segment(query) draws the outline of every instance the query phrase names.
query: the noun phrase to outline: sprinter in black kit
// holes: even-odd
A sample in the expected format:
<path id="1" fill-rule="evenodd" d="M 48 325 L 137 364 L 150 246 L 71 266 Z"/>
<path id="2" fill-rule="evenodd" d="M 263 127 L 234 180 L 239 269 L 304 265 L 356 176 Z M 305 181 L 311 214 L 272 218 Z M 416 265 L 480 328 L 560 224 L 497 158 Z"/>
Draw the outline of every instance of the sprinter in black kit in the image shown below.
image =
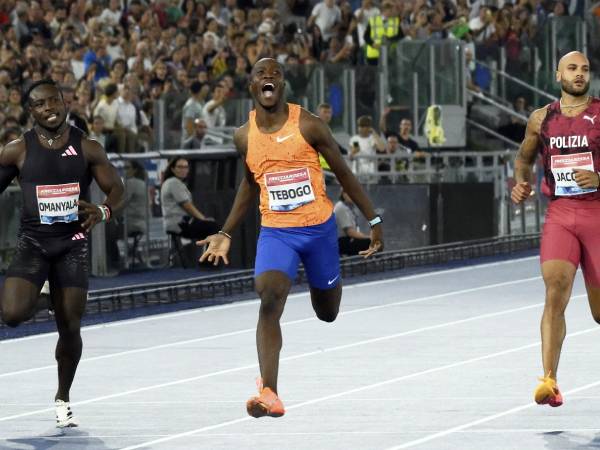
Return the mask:
<path id="1" fill-rule="evenodd" d="M 108 220 L 122 205 L 124 198 L 123 183 L 98 142 L 86 138 L 82 131 L 66 122 L 67 112 L 61 91 L 52 80 L 42 80 L 33 84 L 25 95 L 26 106 L 35 123 L 34 127 L 0 150 L 0 193 L 17 174 L 23 197 L 23 206 L 17 247 L 0 294 L 1 319 L 9 326 L 14 327 L 31 318 L 36 310 L 38 296 L 43 283 L 48 278 L 59 337 L 55 355 L 58 365 L 58 388 L 55 398 L 57 428 L 77 426 L 69 405 L 69 393 L 82 352 L 80 325 L 87 298 L 89 268 L 88 233 L 95 224 Z M 107 197 L 101 206 L 86 202 L 92 178 L 96 181 Z"/>

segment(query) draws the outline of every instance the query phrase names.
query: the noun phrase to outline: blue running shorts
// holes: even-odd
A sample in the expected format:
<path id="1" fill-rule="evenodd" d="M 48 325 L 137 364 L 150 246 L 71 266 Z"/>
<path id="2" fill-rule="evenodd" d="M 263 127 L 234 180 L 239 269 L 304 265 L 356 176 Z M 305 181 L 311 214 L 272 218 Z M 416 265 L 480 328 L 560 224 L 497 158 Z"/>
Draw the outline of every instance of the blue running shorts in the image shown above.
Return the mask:
<path id="1" fill-rule="evenodd" d="M 296 277 L 300 261 L 303 263 L 310 287 L 324 290 L 334 288 L 340 282 L 340 270 L 337 231 L 334 214 L 325 222 L 316 226 L 279 228 L 271 227 L 262 227 L 259 235 L 255 265 L 255 277 L 267 271 L 282 271 L 293 281 Z"/>

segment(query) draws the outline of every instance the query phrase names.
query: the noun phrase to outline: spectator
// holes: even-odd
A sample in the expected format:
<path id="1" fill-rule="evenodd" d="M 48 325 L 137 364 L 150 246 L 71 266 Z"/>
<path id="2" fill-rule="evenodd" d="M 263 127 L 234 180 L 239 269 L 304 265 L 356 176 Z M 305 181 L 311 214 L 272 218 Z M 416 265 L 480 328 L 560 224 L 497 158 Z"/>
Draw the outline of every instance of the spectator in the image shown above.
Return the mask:
<path id="1" fill-rule="evenodd" d="M 139 162 L 132 160 L 126 160 L 124 165 L 125 171 L 125 193 L 126 195 L 124 209 L 123 209 L 126 222 L 127 235 L 129 236 L 134 233 L 144 233 L 146 229 L 146 221 L 148 205 L 146 180 L 145 171 Z"/>
<path id="2" fill-rule="evenodd" d="M 327 43 L 334 35 L 336 31 L 336 27 L 341 21 L 341 9 L 335 4 L 335 0 L 323 0 L 315 5 L 307 22 L 307 28 L 311 28 L 314 24 L 319 28 L 323 41 Z"/>
<path id="3" fill-rule="evenodd" d="M 204 145 L 204 140 L 206 136 L 207 129 L 207 125 L 205 120 L 200 118 L 196 118 L 193 123 L 194 125 L 194 133 L 189 137 L 186 140 L 181 147 L 184 149 L 194 150 L 199 149 Z"/>
<path id="4" fill-rule="evenodd" d="M 510 115 L 508 119 L 508 123 L 499 128 L 499 132 L 513 141 L 519 143 L 524 139 L 527 122 L 523 119 Z M 527 118 L 531 112 L 526 100 L 524 96 L 518 96 L 513 103 L 513 108 L 515 112 Z"/>
<path id="5" fill-rule="evenodd" d="M 120 95 L 117 101 L 118 105 L 117 111 L 116 126 L 118 144 L 118 153 L 133 153 L 137 151 L 137 111 L 132 102 L 133 96 L 129 85 L 122 85 Z"/>
<path id="6" fill-rule="evenodd" d="M 226 124 L 226 113 L 223 106 L 227 100 L 224 83 L 220 82 L 215 86 L 211 100 L 204 106 L 202 113 L 202 117 L 210 128 L 219 127 L 224 127 Z"/>
<path id="7" fill-rule="evenodd" d="M 359 47 L 364 50 L 365 42 L 364 35 L 370 19 L 373 17 L 379 16 L 381 13 L 378 7 L 374 6 L 373 0 L 362 0 L 362 4 L 360 8 L 356 9 L 354 13 L 357 21 L 357 27 Z"/>
<path id="8" fill-rule="evenodd" d="M 111 64 L 111 59 L 107 52 L 105 40 L 102 35 L 96 34 L 90 38 L 90 49 L 85 53 L 83 61 L 84 63 L 84 72 L 87 74 L 91 67 L 95 67 L 94 80 L 96 82 L 109 76 L 109 68 Z"/>
<path id="9" fill-rule="evenodd" d="M 338 234 L 338 243 L 340 255 L 347 255 L 349 256 L 358 255 L 360 251 L 368 250 L 370 243 L 370 237 L 360 231 L 357 225 L 357 216 L 354 204 L 350 197 L 342 190 L 339 200 L 334 207 L 334 212 Z"/>
<path id="10" fill-rule="evenodd" d="M 406 148 L 409 152 L 414 153 L 421 152 L 418 144 L 412 137 L 412 130 L 413 126 L 411 120 L 407 118 L 403 118 L 400 122 L 398 126 L 398 132 L 385 133 L 387 137 L 392 135 L 397 136 L 399 145 Z"/>
<path id="11" fill-rule="evenodd" d="M 68 111 L 66 121 L 72 125 L 75 126 L 83 131 L 87 134 L 89 133 L 89 127 L 88 129 L 87 119 L 80 114 L 77 110 L 77 108 L 72 108 L 74 103 L 75 91 L 73 87 L 69 85 L 62 85 L 61 88 L 62 96 Z"/>
<path id="12" fill-rule="evenodd" d="M 116 128 L 119 105 L 117 99 L 118 93 L 118 89 L 116 85 L 112 83 L 105 86 L 104 95 L 100 100 L 94 110 L 93 115 L 102 117 L 104 121 L 104 128 L 103 132 L 106 137 L 106 145 L 105 149 L 108 151 L 118 151 Z"/>
<path id="13" fill-rule="evenodd" d="M 20 128 L 16 127 L 6 127 L 6 123 L 2 127 L 3 131 L 1 135 L 0 141 L 0 145 L 4 146 L 5 145 L 19 138 L 21 134 Z"/>
<path id="14" fill-rule="evenodd" d="M 106 149 L 106 137 L 104 133 L 104 127 L 105 123 L 102 116 L 98 115 L 93 118 L 89 135 L 88 136 L 89 138 L 98 142 Z"/>
<path id="15" fill-rule="evenodd" d="M 326 51 L 321 54 L 322 62 L 333 63 L 352 63 L 351 59 L 353 52 L 354 47 L 352 43 L 346 41 L 342 43 L 338 37 L 335 36 L 330 39 L 329 47 Z"/>
<path id="16" fill-rule="evenodd" d="M 362 116 L 357 119 L 358 133 L 350 138 L 350 145 L 351 149 L 350 158 L 352 161 L 358 157 L 358 161 L 354 161 L 353 167 L 356 174 L 370 174 L 375 172 L 375 162 L 373 158 L 367 158 L 374 155 L 379 151 L 385 150 L 385 143 L 372 126 L 372 118 L 369 116 Z"/>
<path id="17" fill-rule="evenodd" d="M 144 71 L 149 72 L 152 68 L 152 61 L 150 57 L 150 54 L 147 41 L 139 41 L 136 46 L 136 51 L 135 55 L 128 58 L 127 63 L 129 69 L 132 69 L 135 63 L 139 61 L 142 66 Z"/>
<path id="18" fill-rule="evenodd" d="M 182 144 L 194 135 L 195 128 L 194 121 L 202 117 L 206 99 L 209 89 L 207 84 L 203 84 L 198 81 L 194 81 L 190 87 L 190 91 L 191 95 L 183 106 L 182 119 Z"/>
<path id="19" fill-rule="evenodd" d="M 121 4 L 121 0 L 110 0 L 108 7 L 104 9 L 98 19 L 98 21 L 108 27 L 114 28 L 118 26 L 121 18 L 122 12 L 120 2 Z"/>
<path id="20" fill-rule="evenodd" d="M 200 212 L 196 207 L 193 202 L 191 193 L 184 182 L 188 176 L 189 170 L 189 164 L 187 160 L 183 158 L 174 158 L 169 162 L 164 174 L 161 190 L 161 203 L 164 225 L 166 232 L 177 234 L 189 239 L 202 239 L 209 235 L 218 232 L 219 228 L 213 218 L 208 217 Z"/>
<path id="21" fill-rule="evenodd" d="M 384 45 L 389 45 L 393 48 L 393 44 L 397 42 L 405 36 L 400 25 L 400 19 L 395 13 L 395 4 L 390 0 L 384 0 L 382 7 L 382 13 L 369 19 L 368 24 L 363 36 L 366 43 L 366 55 L 367 63 L 371 65 L 377 65 L 380 54 L 380 48 Z"/>

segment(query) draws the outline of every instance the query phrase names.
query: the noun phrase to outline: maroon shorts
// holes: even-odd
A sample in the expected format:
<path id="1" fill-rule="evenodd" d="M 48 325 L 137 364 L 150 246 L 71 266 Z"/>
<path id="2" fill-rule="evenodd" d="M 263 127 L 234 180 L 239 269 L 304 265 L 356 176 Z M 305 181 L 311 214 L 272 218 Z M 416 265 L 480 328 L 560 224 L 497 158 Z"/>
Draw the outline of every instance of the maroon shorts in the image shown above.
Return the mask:
<path id="1" fill-rule="evenodd" d="M 576 268 L 581 264 L 586 284 L 595 287 L 600 287 L 600 201 L 592 200 L 577 200 L 566 198 L 561 198 L 550 202 L 543 227 L 540 255 L 541 263 L 551 260 L 562 260 L 571 262 Z"/>

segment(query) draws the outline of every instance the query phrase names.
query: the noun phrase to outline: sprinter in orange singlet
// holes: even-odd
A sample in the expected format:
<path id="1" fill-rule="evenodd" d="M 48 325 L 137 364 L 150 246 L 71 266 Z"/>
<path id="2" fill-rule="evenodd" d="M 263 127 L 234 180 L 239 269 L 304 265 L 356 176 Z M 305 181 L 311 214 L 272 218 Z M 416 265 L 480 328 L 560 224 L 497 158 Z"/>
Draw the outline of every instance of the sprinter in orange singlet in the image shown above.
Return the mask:
<path id="1" fill-rule="evenodd" d="M 259 395 L 247 400 L 247 412 L 254 417 L 281 417 L 285 411 L 277 392 L 279 356 L 282 343 L 280 320 L 287 297 L 301 260 L 305 268 L 310 288 L 312 305 L 319 319 L 328 322 L 334 321 L 338 314 L 342 290 L 337 241 L 337 233 L 332 204 L 326 195 L 323 176 L 319 161 L 319 154 L 323 155 L 345 191 L 354 201 L 371 225 L 371 246 L 361 254 L 367 257 L 383 249 L 382 220 L 375 212 L 363 189 L 342 158 L 339 149 L 327 125 L 318 118 L 297 105 L 286 103 L 284 97 L 285 80 L 283 67 L 273 59 L 265 58 L 257 62 L 253 68 L 249 87 L 256 109 L 251 112 L 248 121 L 235 132 L 234 139 L 237 150 L 245 161 L 246 176 L 241 182 L 231 211 L 221 231 L 197 243 L 209 246 L 201 258 L 217 265 L 221 259 L 227 264 L 232 232 L 242 219 L 259 194 L 262 220 L 255 265 L 255 288 L 261 300 L 256 338 L 261 378 L 259 382 Z"/>

